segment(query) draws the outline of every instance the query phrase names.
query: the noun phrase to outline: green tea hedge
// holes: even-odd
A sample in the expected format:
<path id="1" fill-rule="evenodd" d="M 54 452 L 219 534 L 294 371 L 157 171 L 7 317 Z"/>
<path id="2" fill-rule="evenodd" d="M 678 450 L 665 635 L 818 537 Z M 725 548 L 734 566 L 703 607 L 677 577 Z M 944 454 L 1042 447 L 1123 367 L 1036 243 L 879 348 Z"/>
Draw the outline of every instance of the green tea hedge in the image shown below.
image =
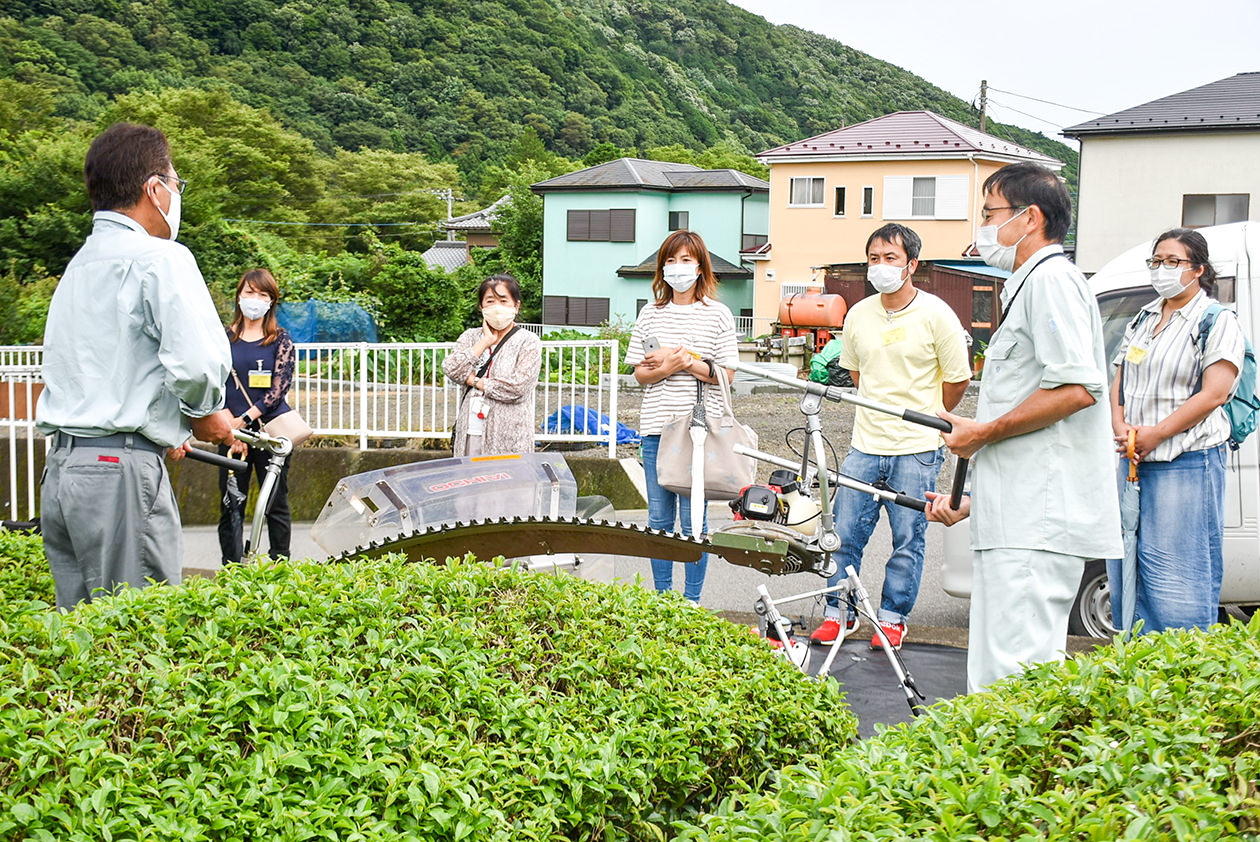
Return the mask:
<path id="1" fill-rule="evenodd" d="M 54 582 L 44 554 L 42 539 L 27 532 L 17 532 L 0 528 L 0 611 L 4 611 L 8 604 L 14 602 L 40 601 L 49 605 L 55 604 Z"/>
<path id="2" fill-rule="evenodd" d="M 439 567 L 395 559 L 328 566 L 297 562 L 233 568 L 214 581 L 191 579 L 182 586 L 127 590 L 67 614 L 27 605 L 0 619 L 0 839 L 137 840 L 654 839 L 670 824 L 713 806 L 741 781 L 757 782 L 803 755 L 851 741 L 857 728 L 834 687 L 804 679 L 745 629 L 635 587 L 613 587 L 468 563 Z"/>
<path id="3" fill-rule="evenodd" d="M 938 704 L 910 727 L 888 730 L 861 744 L 839 750 L 823 761 L 786 770 L 775 789 L 729 798 L 716 812 L 678 834 L 688 840 L 784 840 L 788 842 L 862 840 L 1109 840 L 1152 839 L 1206 840 L 1256 838 L 1260 823 L 1260 617 L 1250 624 L 1148 636 L 1058 665 L 1041 665 L 988 691 Z"/>

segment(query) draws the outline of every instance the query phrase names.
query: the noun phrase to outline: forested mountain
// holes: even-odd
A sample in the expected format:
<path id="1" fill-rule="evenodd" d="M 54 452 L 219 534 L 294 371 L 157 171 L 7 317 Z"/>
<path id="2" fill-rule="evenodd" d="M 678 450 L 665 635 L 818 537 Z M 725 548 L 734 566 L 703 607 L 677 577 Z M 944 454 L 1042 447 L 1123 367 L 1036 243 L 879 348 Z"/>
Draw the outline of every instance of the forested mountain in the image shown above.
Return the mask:
<path id="1" fill-rule="evenodd" d="M 422 152 L 432 160 L 455 160 L 474 188 L 485 165 L 502 161 L 523 127 L 533 127 L 551 152 L 580 159 L 601 143 L 638 150 L 675 144 L 698 149 L 726 142 L 750 153 L 897 110 L 927 108 L 974 126 L 978 118 L 968 104 L 912 74 L 821 36 L 788 26 L 778 26 L 721 0 L 198 0 L 6 0 L 2 7 L 11 18 L 0 29 L 0 75 L 41 82 L 57 93 L 57 113 L 91 120 L 109 97 L 142 90 L 222 83 L 237 100 L 267 110 L 325 151 L 366 147 Z M 995 126 L 996 132 L 1065 160 L 1074 157 L 1067 147 L 1021 129 Z"/>
<path id="2" fill-rule="evenodd" d="M 820 36 L 792 27 L 774 25 L 722 0 L 26 0 L 0 0 L 0 343 L 38 341 L 58 275 L 91 226 L 81 166 L 90 139 L 111 121 L 131 119 L 160 127 L 170 137 L 178 170 L 190 182 L 179 239 L 191 248 L 225 314 L 239 273 L 256 265 L 273 269 L 287 297 L 353 298 L 374 311 L 387 338 L 446 339 L 474 315 L 469 291 L 490 272 L 510 271 L 522 279 L 526 318 L 538 319 L 541 293 L 541 201 L 528 190 L 533 181 L 627 154 L 765 174 L 753 153 L 896 110 L 926 108 L 975 126 L 978 119 L 969 104 L 907 72 Z M 439 191 L 453 191 L 461 214 L 512 192 L 500 250 L 474 253 L 474 264 L 450 276 L 428 269 L 421 257 L 448 211 Z M 1065 160 L 1069 182 L 1075 180 L 1076 156 L 1068 147 L 1022 129 L 990 124 L 990 131 Z"/>

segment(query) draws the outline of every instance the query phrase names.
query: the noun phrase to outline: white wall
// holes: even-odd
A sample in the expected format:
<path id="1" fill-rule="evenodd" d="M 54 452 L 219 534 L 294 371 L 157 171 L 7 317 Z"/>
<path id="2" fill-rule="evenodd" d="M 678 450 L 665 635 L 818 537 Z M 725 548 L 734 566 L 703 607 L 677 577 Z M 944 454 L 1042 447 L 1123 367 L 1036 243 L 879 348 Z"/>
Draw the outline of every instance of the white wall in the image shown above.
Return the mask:
<path id="1" fill-rule="evenodd" d="M 1088 274 L 1099 270 L 1106 262 L 1145 239 L 1152 239 L 1164 230 L 1181 225 L 1183 195 L 1192 194 L 1250 193 L 1249 219 L 1260 220 L 1260 131 L 1244 132 L 1157 133 L 1152 135 L 1088 137 L 1082 139 L 1077 235 L 1077 265 Z"/>

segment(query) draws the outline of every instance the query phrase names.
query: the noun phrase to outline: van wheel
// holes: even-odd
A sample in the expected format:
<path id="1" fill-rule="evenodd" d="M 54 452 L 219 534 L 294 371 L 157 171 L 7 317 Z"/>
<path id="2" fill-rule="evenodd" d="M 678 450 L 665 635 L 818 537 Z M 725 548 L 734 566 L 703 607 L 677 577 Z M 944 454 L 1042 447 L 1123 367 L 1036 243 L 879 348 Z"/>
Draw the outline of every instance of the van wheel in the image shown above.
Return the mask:
<path id="1" fill-rule="evenodd" d="M 1105 560 L 1092 560 L 1087 563 L 1069 618 L 1069 634 L 1104 639 L 1108 639 L 1114 636 L 1117 630 L 1112 620 L 1111 609 L 1111 597 Z"/>

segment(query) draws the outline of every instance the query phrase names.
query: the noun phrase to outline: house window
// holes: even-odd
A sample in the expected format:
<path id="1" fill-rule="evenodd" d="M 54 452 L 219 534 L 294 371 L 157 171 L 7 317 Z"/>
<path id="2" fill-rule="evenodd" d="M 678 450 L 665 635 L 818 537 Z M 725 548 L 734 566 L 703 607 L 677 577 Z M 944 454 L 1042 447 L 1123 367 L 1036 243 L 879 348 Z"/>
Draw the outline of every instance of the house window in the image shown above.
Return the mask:
<path id="1" fill-rule="evenodd" d="M 839 217 L 845 216 L 846 204 L 846 187 L 842 186 L 838 186 L 834 188 L 834 216 Z"/>
<path id="2" fill-rule="evenodd" d="M 543 296 L 543 322 L 549 325 L 598 326 L 608 321 L 610 309 L 608 298 L 602 298 L 567 296 Z"/>
<path id="3" fill-rule="evenodd" d="M 768 235 L 752 234 L 743 234 L 741 238 L 741 251 L 747 251 L 758 247 L 765 244 L 768 239 Z"/>
<path id="4" fill-rule="evenodd" d="M 916 217 L 931 217 L 935 216 L 936 182 L 935 177 L 913 177 L 911 203 L 911 216 Z"/>
<path id="5" fill-rule="evenodd" d="M 1182 225 L 1194 228 L 1248 220 L 1249 210 L 1249 194 L 1189 194 L 1183 196 L 1183 210 Z"/>
<path id="6" fill-rule="evenodd" d="M 798 177 L 790 179 L 789 192 L 789 207 L 824 207 L 824 200 L 825 180 L 821 177 Z"/>
<path id="7" fill-rule="evenodd" d="M 887 220 L 918 219 L 967 220 L 969 192 L 969 177 L 962 175 L 943 176 L 888 176 L 884 177 L 883 204 L 883 218 Z"/>
<path id="8" fill-rule="evenodd" d="M 873 216 L 873 186 L 864 186 L 862 192 L 862 207 L 861 216 L 866 217 Z"/>
<path id="9" fill-rule="evenodd" d="M 689 212 L 685 211 L 669 211 L 668 230 L 672 231 L 681 230 L 687 230 L 689 225 Z"/>
<path id="10" fill-rule="evenodd" d="M 567 240 L 572 241 L 610 242 L 634 242 L 635 226 L 635 209 L 611 209 L 609 210 L 569 210 L 567 216 Z"/>

